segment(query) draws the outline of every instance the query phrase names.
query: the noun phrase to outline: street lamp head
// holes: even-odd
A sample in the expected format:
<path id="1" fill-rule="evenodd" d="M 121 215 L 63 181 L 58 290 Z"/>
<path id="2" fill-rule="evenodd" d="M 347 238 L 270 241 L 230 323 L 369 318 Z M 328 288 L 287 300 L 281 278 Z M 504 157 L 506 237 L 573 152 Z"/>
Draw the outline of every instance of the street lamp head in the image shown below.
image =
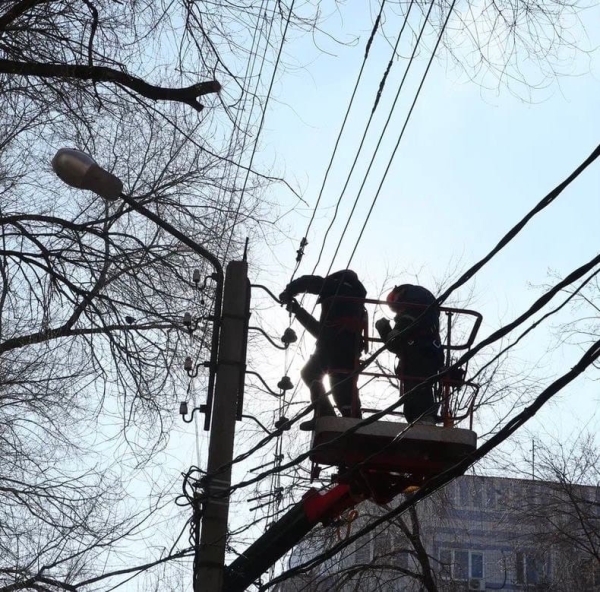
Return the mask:
<path id="1" fill-rule="evenodd" d="M 69 186 L 81 189 L 89 190 L 108 200 L 114 200 L 118 199 L 123 190 L 123 184 L 120 179 L 97 164 L 92 157 L 85 153 L 75 149 L 60 148 L 52 159 L 52 167 L 59 178 Z"/>

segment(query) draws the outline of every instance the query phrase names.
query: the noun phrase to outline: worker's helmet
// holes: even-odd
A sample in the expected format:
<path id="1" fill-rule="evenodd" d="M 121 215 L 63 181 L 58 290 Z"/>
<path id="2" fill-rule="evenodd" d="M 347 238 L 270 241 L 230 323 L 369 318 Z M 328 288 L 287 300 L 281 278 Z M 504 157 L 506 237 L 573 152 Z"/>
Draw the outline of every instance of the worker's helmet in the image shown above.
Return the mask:
<path id="1" fill-rule="evenodd" d="M 404 308 L 399 303 L 403 301 L 404 291 L 404 286 L 395 286 L 391 292 L 387 295 L 386 300 L 391 310 L 396 313 L 401 313 Z"/>

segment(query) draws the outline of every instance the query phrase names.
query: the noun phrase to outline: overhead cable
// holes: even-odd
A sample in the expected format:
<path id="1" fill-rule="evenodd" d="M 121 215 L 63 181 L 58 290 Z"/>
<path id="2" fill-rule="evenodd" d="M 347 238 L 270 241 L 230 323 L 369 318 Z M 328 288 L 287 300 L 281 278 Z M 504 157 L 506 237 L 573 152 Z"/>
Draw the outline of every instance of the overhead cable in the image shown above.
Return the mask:
<path id="1" fill-rule="evenodd" d="M 262 113 L 253 148 L 242 188 L 230 234 L 225 253 L 224 260 L 226 260 L 227 256 L 239 215 L 253 162 L 258 146 L 259 139 L 263 128 L 267 110 L 274 84 L 275 79 L 280 62 L 282 53 L 296 0 L 292 0 L 285 24 L 276 60 L 274 66 Z"/>
<path id="2" fill-rule="evenodd" d="M 382 187 L 384 183 L 409 121 L 435 56 L 457 0 L 453 0 L 451 4 L 427 65 L 426 69 L 417 90 L 395 146 L 393 150 L 382 178 L 374 197 L 352 252 L 348 261 L 348 267 L 350 264 L 361 240 L 365 229 L 378 198 Z M 363 188 L 372 165 L 370 165 L 359 191 L 359 196 Z M 434 3 L 432 2 L 428 13 L 428 17 Z M 339 248 L 339 244 L 334 255 L 334 260 Z"/>
<path id="3" fill-rule="evenodd" d="M 265 590 L 280 582 L 307 571 L 321 564 L 363 536 L 414 506 L 419 502 L 430 496 L 456 478 L 464 474 L 466 470 L 506 440 L 530 419 L 555 395 L 579 376 L 600 357 L 600 339 L 589 348 L 572 369 L 553 382 L 537 396 L 534 402 L 514 417 L 493 436 L 476 450 L 448 469 L 429 479 L 408 499 L 397 507 L 367 525 L 360 530 L 321 554 L 306 562 L 288 570 L 261 587 L 260 590 Z"/>
<path id="4" fill-rule="evenodd" d="M 322 242 L 317 261 L 312 272 L 314 274 L 323 254 L 328 235 L 337 217 L 340 205 L 360 154 L 391 68 L 404 30 L 415 0 L 411 0 L 409 7 L 405 16 L 388 64 L 380 83 L 369 119 L 364 130 L 362 138 L 344 186 L 336 204 L 333 217 L 326 231 Z M 360 73 L 341 129 L 319 194 L 318 204 L 321 198 L 327 177 L 331 167 L 335 153 L 355 95 L 366 60 L 370 46 L 377 28 L 377 24 L 381 16 L 385 0 L 382 5 L 370 38 L 368 43 Z M 408 72 L 412 63 L 431 9 L 431 5 L 420 33 L 416 41 L 414 50 L 403 77 L 385 126 L 384 133 L 389 122 Z M 304 247 L 308 244 L 306 238 L 315 214 L 315 209 L 306 233 L 301 242 L 297 252 L 296 265 L 292 274 L 292 280 L 298 269 L 304 253 Z M 303 342 L 307 331 L 303 330 L 300 337 L 290 364 L 294 361 L 296 353 Z M 351 218 L 360 195 L 360 192 L 354 203 L 350 217 Z M 340 243 L 343 238 L 349 223 L 349 218 L 340 239 Z M 299 387 L 298 384 L 292 394 L 292 400 Z M 333 264 L 333 259 L 328 272 L 330 272 Z M 380 137 L 376 152 L 381 142 Z M 310 313 L 314 313 L 315 305 Z M 375 158 L 374 154 L 371 164 Z"/>
<path id="5" fill-rule="evenodd" d="M 411 0 L 385 72 L 380 82 L 370 116 L 365 127 L 362 137 L 343 187 L 336 204 L 333 217 L 325 233 L 318 257 L 313 270 L 313 274 L 321 260 L 329 234 L 337 217 L 340 205 L 352 176 L 366 139 L 372 121 L 383 91 L 394 60 L 397 54 L 397 50 L 407 23 L 412 8 L 415 0 Z M 431 3 L 409 59 L 382 132 L 371 159 L 365 178 L 368 176 L 394 111 L 408 74 L 412 65 L 434 3 Z M 352 208 L 336 249 L 336 255 L 354 212 L 362 191 L 361 187 Z M 329 269 L 330 271 L 333 264 L 333 259 Z"/>
<path id="6" fill-rule="evenodd" d="M 350 112 L 359 86 L 372 43 L 374 39 L 379 26 L 385 4 L 388 0 L 382 0 L 379 12 L 376 18 L 369 38 L 367 42 L 363 59 L 361 66 L 350 100 L 329 161 L 313 211 L 306 230 L 300 244 L 300 246 L 297 252 L 296 265 L 292 273 L 290 281 L 294 278 L 304 254 L 304 249 L 308 243 L 307 239 L 323 194 L 324 189 L 346 124 Z"/>

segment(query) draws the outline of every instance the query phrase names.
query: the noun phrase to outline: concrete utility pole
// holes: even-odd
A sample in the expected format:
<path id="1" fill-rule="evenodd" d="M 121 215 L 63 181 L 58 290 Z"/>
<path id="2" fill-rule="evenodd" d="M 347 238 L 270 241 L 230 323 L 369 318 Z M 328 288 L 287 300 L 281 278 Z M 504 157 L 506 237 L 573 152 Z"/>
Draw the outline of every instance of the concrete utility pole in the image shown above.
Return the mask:
<path id="1" fill-rule="evenodd" d="M 193 592 L 222 592 L 229 504 L 228 490 L 231 484 L 231 468 L 219 473 L 219 469 L 231 461 L 233 454 L 238 398 L 242 396 L 243 385 L 242 380 L 245 358 L 246 335 L 248 324 L 250 287 L 247 277 L 247 262 L 234 260 L 227 265 L 225 280 L 217 373 L 207 467 L 208 475 L 217 474 L 205 482 L 205 492 L 208 498 L 203 507 L 202 528 Z"/>

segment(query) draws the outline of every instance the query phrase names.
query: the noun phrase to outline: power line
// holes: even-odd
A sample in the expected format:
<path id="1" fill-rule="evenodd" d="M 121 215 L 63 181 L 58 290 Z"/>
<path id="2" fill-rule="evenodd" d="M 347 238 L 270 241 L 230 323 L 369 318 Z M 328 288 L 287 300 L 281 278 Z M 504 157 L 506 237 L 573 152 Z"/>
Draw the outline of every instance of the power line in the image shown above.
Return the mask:
<path id="1" fill-rule="evenodd" d="M 296 264 L 290 280 L 295 276 L 304 253 L 304 247 L 308 244 L 307 237 L 315 216 L 330 170 L 357 91 L 371 46 L 381 18 L 386 1 L 383 0 L 369 39 L 367 43 L 364 57 L 346 113 L 331 156 L 313 213 L 297 253 Z M 314 273 L 323 253 L 328 234 L 336 219 L 340 204 L 359 156 L 382 93 L 394 59 L 397 53 L 397 49 L 415 0 L 411 0 L 390 59 L 379 86 L 371 113 L 363 134 L 361 142 L 345 184 L 337 201 L 333 218 L 327 230 L 315 265 L 312 273 Z M 290 364 L 290 367 L 300 346 L 303 342 L 307 332 L 303 329 Z M 298 385 L 292 394 L 292 399 L 297 391 Z M 399 89 L 394 106 L 397 100 L 400 89 Z M 314 313 L 315 305 L 310 313 Z M 301 300 L 301 305 L 304 299 L 304 295 Z"/>
<path id="2" fill-rule="evenodd" d="M 363 60 L 346 113 L 331 156 L 313 213 L 297 253 L 296 262 L 290 281 L 297 272 L 304 253 L 304 248 L 308 243 L 306 239 L 313 221 L 325 187 L 329 173 L 356 94 L 369 53 L 370 48 L 376 33 L 383 11 L 386 0 L 383 0 L 369 39 L 367 43 Z M 312 272 L 314 274 L 323 253 L 328 234 L 336 219 L 340 204 L 344 195 L 362 148 L 372 120 L 394 60 L 402 34 L 406 26 L 414 1 L 412 0 L 405 17 L 386 69 L 380 82 L 371 113 L 363 134 L 360 144 L 344 186 L 337 202 L 333 218 L 325 234 L 317 261 Z M 307 331 L 303 329 L 293 356 L 290 362 L 290 367 L 294 360 L 297 352 L 303 342 Z M 392 108 L 392 112 L 405 79 L 406 72 Z M 298 384 L 291 395 L 293 399 L 298 389 Z M 312 315 L 316 307 L 316 303 L 311 310 Z M 420 36 L 415 45 L 419 45 Z M 302 295 L 301 304 L 305 300 Z M 412 62 L 412 58 L 407 69 Z M 352 211 L 356 205 L 356 200 Z"/>
<path id="3" fill-rule="evenodd" d="M 322 257 L 329 234 L 337 217 L 340 205 L 349 183 L 360 155 L 383 91 L 397 51 L 404 30 L 408 22 L 409 16 L 415 0 L 411 0 L 409 7 L 405 16 L 388 64 L 379 85 L 373 107 L 363 133 L 360 143 L 343 187 L 335 207 L 334 215 L 324 235 L 324 237 L 318 257 L 313 269 L 314 273 Z M 408 72 L 413 62 L 421 37 L 423 31 L 433 4 L 431 3 L 430 8 L 418 38 L 416 41 L 414 49 L 402 79 L 381 136 L 374 153 L 371 162 L 371 166 L 380 145 L 382 137 L 386 130 L 394 110 Z M 349 222 L 348 220 L 338 244 L 338 248 L 345 233 Z M 354 203 L 350 216 L 351 218 L 357 203 L 360 192 Z"/>
<path id="4" fill-rule="evenodd" d="M 292 0 L 285 24 L 279 49 L 273 70 L 267 94 L 253 148 L 248 166 L 248 170 L 245 177 L 231 231 L 225 252 L 224 259 L 226 261 L 227 256 L 239 215 L 244 196 L 253 162 L 258 146 L 259 137 L 262 131 L 268 106 L 281 57 L 293 11 L 296 0 Z"/>
<path id="5" fill-rule="evenodd" d="M 234 170 L 234 146 L 237 142 L 240 130 L 242 114 L 245 107 L 256 62 L 262 29 L 260 25 L 261 18 L 265 20 L 266 10 L 264 10 L 267 0 L 263 0 L 258 13 L 257 20 L 249 52 L 244 79 L 247 83 L 246 86 L 242 85 L 241 106 L 236 113 L 230 138 L 223 184 L 221 191 L 216 200 L 216 208 L 222 207 L 225 211 L 225 180 L 233 174 L 236 179 L 238 170 Z M 200 357 L 208 334 L 208 328 L 211 321 L 207 318 L 204 323 L 201 340 L 195 355 L 196 360 Z M 217 249 L 220 250 L 225 234 L 225 225 L 217 242 Z M 265 51 L 262 58 L 262 63 L 264 64 L 271 29 L 270 28 L 266 41 Z M 195 434 L 198 441 L 198 422 L 194 422 Z M 240 157 L 244 154 L 246 131 L 244 137 L 244 142 L 240 153 Z M 255 90 L 256 94 L 260 80 L 259 72 Z M 188 392 L 192 389 L 193 377 L 188 388 Z M 200 464 L 199 449 L 197 463 Z M 254 101 L 250 111 L 251 115 L 254 105 Z M 209 312 L 208 317 L 213 313 Z M 260 71 L 262 73 L 262 64 Z M 249 115 L 248 124 L 250 119 Z"/>
<path id="6" fill-rule="evenodd" d="M 258 145 L 259 138 L 263 127 L 267 109 L 284 45 L 294 6 L 295 0 L 293 0 L 288 14 L 279 49 L 270 82 L 265 103 L 262 110 L 261 118 L 250 159 L 247 173 L 244 180 L 230 234 L 224 256 L 224 262 L 227 258 L 229 248 L 231 244 L 249 177 L 249 174 Z M 274 19 L 275 8 L 273 14 L 265 48 L 265 52 L 259 73 L 259 80 L 262 73 Z M 280 480 L 280 473 L 274 473 L 271 479 L 271 485 L 270 489 L 272 494 Z M 276 459 L 278 451 L 281 447 L 280 438 L 277 439 L 275 450 Z M 253 111 L 256 94 L 256 92 L 252 100 L 251 113 Z M 270 503 L 267 512 L 267 519 L 271 510 Z M 258 90 L 258 80 L 256 89 Z M 244 148 L 245 146 L 245 137 L 244 139 Z"/>
<path id="7" fill-rule="evenodd" d="M 584 279 L 578 287 L 574 289 L 564 301 L 541 317 L 520 334 L 517 339 L 498 352 L 494 357 L 481 367 L 471 379 L 472 381 L 476 381 L 483 371 L 492 365 L 497 361 L 509 350 L 515 347 L 519 342 L 547 319 L 560 311 L 570 302 L 594 279 L 600 274 L 600 269 L 592 271 L 588 277 Z"/>
<path id="8" fill-rule="evenodd" d="M 549 204 L 579 173 L 598 156 L 593 154 L 585 163 L 562 184 L 554 191 L 554 195 L 550 195 L 544 200 L 502 240 L 494 250 L 485 258 L 468 271 L 457 283 L 468 281 L 487 261 L 516 235 L 528 221 L 534 215 Z M 457 287 L 455 283 L 439 300 L 444 300 Z M 239 483 L 236 488 L 249 484 Z M 260 480 L 267 475 L 262 475 L 257 479 Z M 278 473 L 283 469 L 278 467 Z M 301 458 L 296 461 L 301 462 Z"/>
<path id="9" fill-rule="evenodd" d="M 387 0 L 382 0 L 379 12 L 376 18 L 369 38 L 367 42 L 363 59 L 348 106 L 331 155 L 311 217 L 297 253 L 296 265 L 292 273 L 290 281 L 293 279 L 299 267 L 304 251 L 304 247 L 308 244 L 307 239 L 323 194 L 326 183 L 346 124 L 356 95 L 369 54 L 371 46 L 377 32 L 384 8 Z M 413 2 L 415 0 L 411 0 L 411 7 Z"/>
<path id="10" fill-rule="evenodd" d="M 442 302 L 446 300 L 452 292 L 469 280 L 502 249 L 512 240 L 516 237 L 523 228 L 528 224 L 531 219 L 547 207 L 583 172 L 597 159 L 600 157 L 600 145 L 598 145 L 586 159 L 583 163 L 578 166 L 569 176 L 549 193 L 532 209 L 508 232 L 505 235 L 489 253 L 478 262 L 472 266 L 453 284 L 443 293 L 439 300 Z"/>
<path id="11" fill-rule="evenodd" d="M 501 339 L 546 305 L 550 300 L 566 286 L 573 282 L 596 266 L 600 264 L 600 254 L 586 264 L 576 270 L 537 300 L 525 313 L 507 325 L 499 329 L 478 344 L 468 352 L 462 355 L 450 368 L 456 368 L 462 366 L 487 346 Z M 404 396 L 384 409 L 361 421 L 341 434 L 335 439 L 325 444 L 329 446 L 335 442 L 344 438 L 362 428 L 378 421 L 402 405 L 407 396 L 412 391 L 408 391 Z M 230 488 L 230 492 L 260 481 L 271 474 L 275 470 L 272 469 L 259 474 L 253 478 L 234 485 Z M 304 453 L 280 467 L 281 471 L 290 468 L 306 459 L 320 447 L 316 447 Z M 385 348 L 385 344 L 383 346 L 363 362 L 355 374 L 359 373 L 371 364 Z M 263 442 L 258 444 L 245 455 L 239 455 L 232 463 L 238 462 L 244 459 L 267 443 L 272 437 L 266 437 Z M 314 405 L 310 405 L 290 421 L 289 425 L 294 424 L 311 411 Z M 437 374 L 421 382 L 420 386 L 432 384 L 439 378 Z"/>
<path id="12" fill-rule="evenodd" d="M 593 162 L 600 156 L 600 144 L 585 161 L 564 181 L 560 184 L 545 197 L 501 239 L 495 248 L 466 272 L 437 299 L 438 303 L 442 303 L 453 292 L 473 277 L 474 274 L 513 239 L 517 236 L 531 218 L 552 203 L 557 196 Z M 524 313 L 508 324 L 493 333 L 468 352 L 462 356 L 452 366 L 459 367 L 471 359 L 484 348 L 504 337 L 522 323 L 549 303 L 556 294 L 600 264 L 600 255 L 595 257 L 587 263 L 574 271 L 542 296 Z M 364 420 L 344 433 L 341 437 L 353 432 L 382 418 L 397 408 L 402 404 L 402 399 Z M 384 345 L 361 364 L 358 370 L 346 379 L 350 379 L 370 365 L 386 347 Z M 298 414 L 289 424 L 294 423 L 309 413 L 314 405 L 309 405 L 306 409 Z M 282 470 L 309 457 L 310 451 L 282 467 Z M 254 452 L 252 448 L 246 455 L 240 455 L 234 460 L 246 458 Z M 424 383 L 434 383 L 435 377 Z M 245 486 L 254 480 L 238 485 Z M 270 473 L 256 476 L 260 478 Z M 259 442 L 256 449 L 261 448 Z"/>
<path id="13" fill-rule="evenodd" d="M 327 275 L 331 272 L 334 261 L 344 237 L 374 161 L 396 106 L 401 91 L 411 66 L 413 62 L 432 9 L 434 4 L 431 3 L 420 31 L 409 61 L 396 94 L 394 101 L 365 175 L 364 179 L 338 243 L 337 247 L 328 270 Z M 317 261 L 313 269 L 313 275 L 324 251 L 328 234 L 335 220 L 339 206 L 344 195 L 355 167 L 376 109 L 394 58 L 411 10 L 413 3 L 412 1 L 406 14 L 388 65 L 379 85 L 378 92 L 368 121 L 359 146 L 344 186 L 338 199 L 333 219 L 325 234 Z M 299 345 L 303 340 L 307 332 L 303 331 L 299 340 Z M 300 264 L 298 260 L 294 274 Z"/>
<path id="14" fill-rule="evenodd" d="M 597 340 L 580 359 L 574 367 L 552 383 L 538 395 L 532 404 L 519 413 L 486 442 L 464 459 L 443 472 L 427 480 L 420 489 L 416 492 L 406 501 L 393 510 L 364 527 L 358 532 L 307 562 L 289 570 L 283 574 L 260 588 L 264 590 L 286 579 L 315 567 L 336 554 L 355 541 L 379 526 L 388 522 L 392 518 L 400 515 L 408 509 L 440 489 L 459 476 L 463 475 L 468 468 L 484 457 L 507 439 L 538 412 L 551 398 L 580 375 L 600 357 L 600 340 Z"/>
<path id="15" fill-rule="evenodd" d="M 348 262 L 349 265 L 362 238 L 365 229 L 378 198 L 382 187 L 384 183 L 396 153 L 405 131 L 417 101 L 442 38 L 457 0 L 453 0 L 433 50 L 425 71 L 418 88 L 416 94 L 404 123 L 402 129 L 380 183 L 370 207 L 369 211 L 363 225 Z M 434 5 L 432 3 L 430 9 Z M 364 181 L 361 189 L 364 185 Z"/>
<path id="16" fill-rule="evenodd" d="M 256 50 L 253 55 L 252 66 L 248 72 L 250 64 L 249 58 L 246 74 L 248 81 L 248 86 L 244 91 L 242 104 L 238 112 L 240 118 L 246 109 L 246 105 L 248 100 L 248 95 L 252 93 L 252 100 L 246 122 L 246 128 L 243 133 L 243 138 L 240 150 L 240 159 L 242 158 L 246 149 L 246 142 L 250 132 L 250 127 L 256 101 L 264 67 L 266 60 L 266 55 L 270 45 L 270 40 L 274 22 L 275 7 L 273 7 L 272 13 L 267 33 L 265 37 L 265 46 L 261 58 L 259 71 L 256 80 L 254 91 L 250 93 L 250 86 L 257 60 L 260 41 L 260 35 L 257 45 Z M 234 201 L 236 187 L 239 170 L 236 170 L 229 184 L 229 190 L 231 194 L 229 199 L 227 211 L 229 212 Z M 231 234 L 225 249 L 222 261 L 226 263 L 227 253 L 234 232 L 235 221 L 231 229 Z M 264 22 L 267 23 L 267 15 L 266 4 L 268 0 L 264 0 L 261 9 Z M 227 232 L 227 228 L 226 224 L 228 215 L 226 212 L 221 235 L 222 239 Z M 232 132 L 232 143 L 230 149 L 233 147 L 233 133 L 236 132 L 236 143 L 239 136 L 239 130 L 236 126 Z M 236 213 L 236 219 L 239 212 L 239 207 Z M 245 172 L 249 177 L 249 171 Z"/>
<path id="17" fill-rule="evenodd" d="M 240 123 L 245 110 L 252 78 L 256 64 L 262 31 L 261 21 L 266 22 L 266 11 L 265 7 L 268 0 L 263 0 L 259 10 L 255 30 L 253 35 L 244 77 L 247 86 L 242 86 L 241 104 L 238 108 L 233 124 L 229 145 L 228 154 L 229 158 L 233 158 L 234 147 L 237 143 L 240 132 Z M 265 59 L 269 42 L 270 28 L 266 40 L 264 52 L 262 58 L 260 71 L 258 76 L 253 97 L 255 97 L 260 83 L 260 76 Z M 240 152 L 240 159 L 243 154 L 245 149 L 245 139 L 248 134 L 248 130 L 254 105 L 253 101 L 247 120 L 247 129 L 243 132 L 244 140 Z M 229 162 L 229 168 L 224 177 L 229 178 L 234 167 Z M 226 191 L 225 182 L 221 189 L 224 198 Z M 223 239 L 225 232 L 225 224 L 220 238 Z M 221 198 L 217 198 L 217 204 L 218 206 Z M 233 179 L 237 178 L 237 170 Z M 229 184 L 234 185 L 235 180 Z"/>
<path id="18" fill-rule="evenodd" d="M 456 366 L 463 364 L 485 347 L 503 337 L 534 314 L 540 310 L 557 294 L 561 292 L 564 288 L 583 276 L 600 263 L 600 256 L 597 256 L 586 264 L 575 270 L 540 298 L 523 314 L 508 325 L 499 330 L 482 342 L 471 352 L 456 362 Z M 533 212 L 538 212 L 552 202 L 563 189 L 600 155 L 600 145 L 592 154 L 572 175 L 549 194 L 526 216 L 524 220 L 532 219 Z M 502 248 L 524 225 L 523 219 L 500 241 L 497 248 Z M 399 401 L 382 412 L 375 419 L 379 418 L 400 405 L 403 401 Z M 459 281 L 466 281 L 471 277 L 468 272 Z M 360 422 L 360 427 L 372 422 L 372 417 L 368 421 Z M 300 463 L 306 456 L 302 455 L 295 460 Z M 443 297 L 446 297 L 449 292 L 457 287 L 456 285 L 449 289 Z M 489 261 L 489 255 L 480 261 Z M 344 435 L 356 430 L 352 429 L 347 431 Z M 245 486 L 241 482 L 238 487 Z M 472 267 L 477 268 L 478 264 Z"/>

